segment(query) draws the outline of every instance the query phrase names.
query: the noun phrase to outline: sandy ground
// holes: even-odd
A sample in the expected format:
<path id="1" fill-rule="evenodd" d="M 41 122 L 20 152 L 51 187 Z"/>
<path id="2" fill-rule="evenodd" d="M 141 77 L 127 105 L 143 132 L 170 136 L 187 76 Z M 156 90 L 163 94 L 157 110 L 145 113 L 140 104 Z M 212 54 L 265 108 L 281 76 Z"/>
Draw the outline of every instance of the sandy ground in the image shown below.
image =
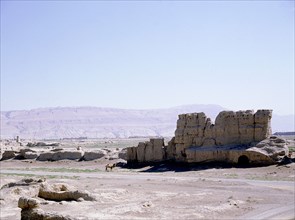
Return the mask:
<path id="1" fill-rule="evenodd" d="M 0 162 L 1 172 L 1 187 L 10 182 L 15 182 L 24 178 L 36 178 L 45 177 L 48 183 L 66 183 L 80 190 L 86 190 L 98 200 L 93 202 L 87 201 L 78 202 L 74 201 L 64 201 L 60 202 L 46 201 L 36 196 L 38 185 L 30 186 L 18 186 L 0 189 L 0 201 L 0 219 L 20 219 L 20 213 L 21 209 L 17 207 L 18 198 L 23 195 L 36 198 L 42 202 L 41 206 L 42 210 L 69 216 L 73 219 L 256 219 L 295 219 L 295 184 L 295 163 L 285 166 L 275 166 L 248 168 L 223 167 L 218 165 L 204 166 L 191 166 L 181 168 L 165 164 L 160 164 L 154 167 L 150 166 L 133 169 L 117 167 L 109 172 L 105 172 L 105 164 L 112 162 L 120 162 L 120 159 L 111 161 L 103 159 L 88 162 L 84 161 L 80 162 L 72 161 L 44 162 L 25 160 L 9 160 Z"/>

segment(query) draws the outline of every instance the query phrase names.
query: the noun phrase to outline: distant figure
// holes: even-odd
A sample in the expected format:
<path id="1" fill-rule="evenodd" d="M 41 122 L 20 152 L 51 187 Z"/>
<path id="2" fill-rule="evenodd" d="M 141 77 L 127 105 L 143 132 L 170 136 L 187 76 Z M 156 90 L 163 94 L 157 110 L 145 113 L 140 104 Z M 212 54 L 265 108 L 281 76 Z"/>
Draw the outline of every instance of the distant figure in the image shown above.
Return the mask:
<path id="1" fill-rule="evenodd" d="M 105 168 L 106 168 L 105 171 L 108 171 L 108 169 L 112 170 L 115 166 L 116 168 L 116 164 L 107 164 Z"/>
<path id="2" fill-rule="evenodd" d="M 83 147 L 79 146 L 78 145 L 77 150 L 82 150 L 82 148 Z"/>
<path id="3" fill-rule="evenodd" d="M 289 152 L 288 157 L 291 158 L 292 156 L 292 152 Z"/>

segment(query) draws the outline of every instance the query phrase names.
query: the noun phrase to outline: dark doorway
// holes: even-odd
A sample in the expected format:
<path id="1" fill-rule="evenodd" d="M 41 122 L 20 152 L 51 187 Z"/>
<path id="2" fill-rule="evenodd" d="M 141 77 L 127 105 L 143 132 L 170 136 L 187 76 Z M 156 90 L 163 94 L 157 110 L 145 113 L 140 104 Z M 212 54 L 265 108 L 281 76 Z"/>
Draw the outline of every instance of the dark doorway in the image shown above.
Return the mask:
<path id="1" fill-rule="evenodd" d="M 243 155 L 239 157 L 238 160 L 238 165 L 243 166 L 248 166 L 249 164 L 249 158 L 247 156 Z"/>

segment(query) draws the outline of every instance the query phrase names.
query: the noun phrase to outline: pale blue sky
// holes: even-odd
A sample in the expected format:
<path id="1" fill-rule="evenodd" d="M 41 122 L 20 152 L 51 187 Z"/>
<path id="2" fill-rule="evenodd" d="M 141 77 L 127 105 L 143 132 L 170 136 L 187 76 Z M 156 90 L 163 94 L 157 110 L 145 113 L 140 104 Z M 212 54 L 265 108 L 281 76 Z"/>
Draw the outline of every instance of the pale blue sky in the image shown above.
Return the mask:
<path id="1" fill-rule="evenodd" d="M 176 1 L 111 1 L 1 1 L 1 110 L 29 109 L 43 107 L 70 106 L 94 106 L 138 109 L 171 107 L 186 104 L 218 104 L 232 110 L 270 108 L 277 114 L 294 114 L 294 1 L 188 1 L 184 2 Z"/>

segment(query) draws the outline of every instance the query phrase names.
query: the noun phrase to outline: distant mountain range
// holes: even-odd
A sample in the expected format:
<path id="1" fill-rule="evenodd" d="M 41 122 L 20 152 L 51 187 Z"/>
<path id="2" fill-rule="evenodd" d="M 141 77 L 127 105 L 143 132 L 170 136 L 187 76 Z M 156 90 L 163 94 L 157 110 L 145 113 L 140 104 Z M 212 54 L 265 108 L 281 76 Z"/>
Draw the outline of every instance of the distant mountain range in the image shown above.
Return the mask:
<path id="1" fill-rule="evenodd" d="M 219 112 L 227 109 L 217 105 L 186 105 L 171 108 L 147 110 L 133 110 L 109 108 L 89 107 L 69 107 L 43 108 L 30 110 L 12 111 L 1 111 L 1 138 L 13 138 L 17 136 L 21 138 L 46 139 L 73 138 L 85 137 L 90 138 L 123 138 L 134 137 L 163 136 L 168 137 L 173 136 L 176 128 L 177 114 L 197 112 L 205 112 L 213 121 Z M 273 114 L 272 125 L 273 132 L 279 132 L 294 131 L 294 115 L 281 116 Z"/>

